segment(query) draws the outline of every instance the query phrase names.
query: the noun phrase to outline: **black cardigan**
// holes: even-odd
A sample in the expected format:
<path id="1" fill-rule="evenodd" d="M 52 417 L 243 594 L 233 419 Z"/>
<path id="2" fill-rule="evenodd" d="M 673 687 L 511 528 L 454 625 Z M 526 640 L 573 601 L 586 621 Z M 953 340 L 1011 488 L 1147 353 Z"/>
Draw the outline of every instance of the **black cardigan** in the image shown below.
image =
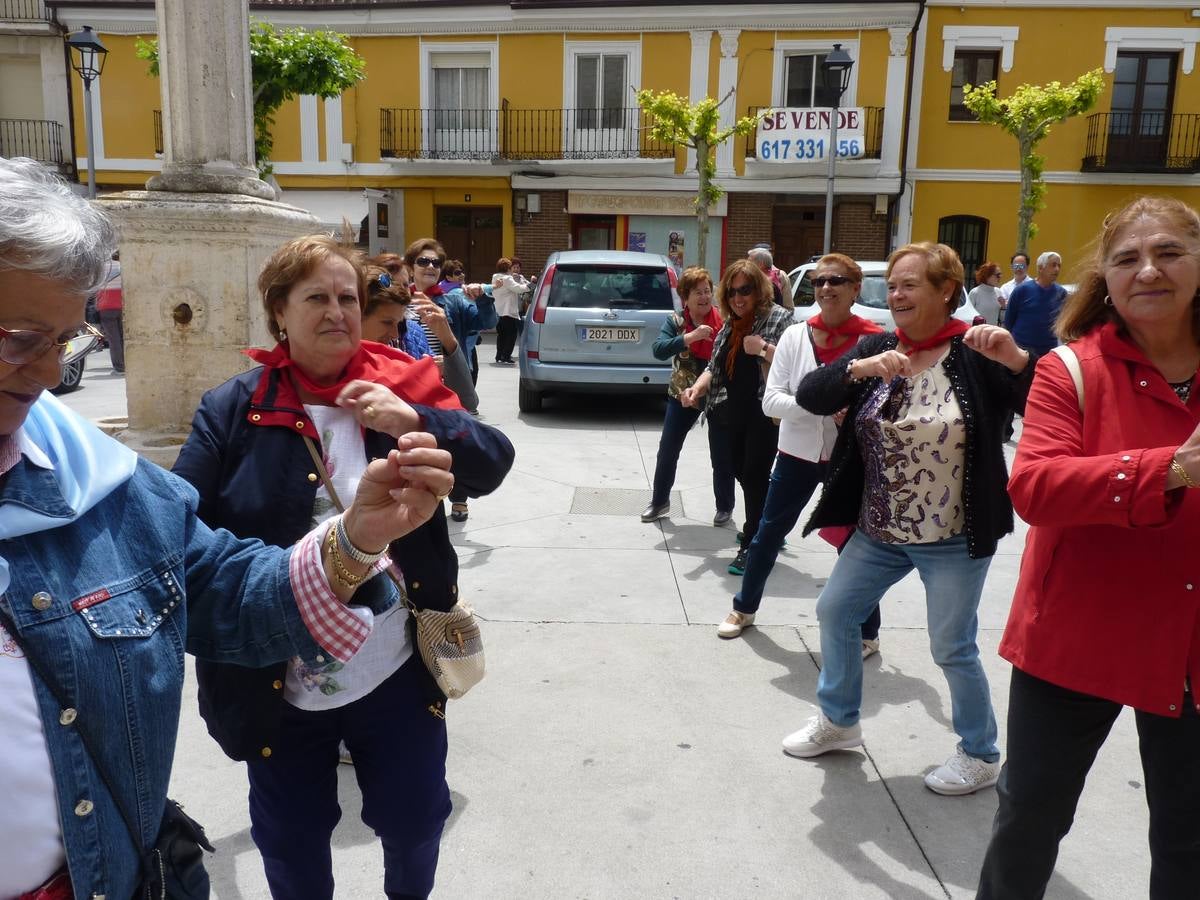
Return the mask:
<path id="1" fill-rule="evenodd" d="M 965 421 L 966 441 L 963 493 L 966 538 L 971 559 L 993 555 L 999 539 L 1013 530 L 1013 510 L 1007 491 L 1008 474 L 1003 451 L 1004 431 L 1010 410 L 1022 414 L 1034 371 L 1033 360 L 1018 374 L 965 346 L 961 337 L 955 337 L 943 364 Z M 801 381 L 795 397 L 800 406 L 816 415 L 831 415 L 848 407 L 848 412 L 832 452 L 821 497 L 804 531 L 805 535 L 820 527 L 854 525 L 858 522 L 865 482 L 865 468 L 854 422 L 864 400 L 881 379 L 872 377 L 854 385 L 847 380 L 846 369 L 853 360 L 870 357 L 895 348 L 898 342 L 894 333 L 868 336 L 842 358 L 811 373 Z"/>

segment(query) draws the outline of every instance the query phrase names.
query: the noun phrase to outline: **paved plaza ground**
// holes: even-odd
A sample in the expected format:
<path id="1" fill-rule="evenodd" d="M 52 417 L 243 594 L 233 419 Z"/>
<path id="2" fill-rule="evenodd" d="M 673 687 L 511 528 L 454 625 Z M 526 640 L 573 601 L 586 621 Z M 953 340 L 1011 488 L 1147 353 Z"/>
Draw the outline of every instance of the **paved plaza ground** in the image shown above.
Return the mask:
<path id="1" fill-rule="evenodd" d="M 451 525 L 461 562 L 460 589 L 484 619 L 489 675 L 469 696 L 450 705 L 449 782 L 456 808 L 445 832 L 435 897 L 540 900 L 631 898 L 971 898 L 997 801 L 993 789 L 965 798 L 942 798 L 924 788 L 921 777 L 954 751 L 947 686 L 928 653 L 922 592 L 912 575 L 883 601 L 882 653 L 865 664 L 864 748 L 805 761 L 783 755 L 779 740 L 812 714 L 820 657 L 814 602 L 836 558 L 827 544 L 794 532 L 774 572 L 758 622 L 741 640 L 720 641 L 714 626 L 727 614 L 738 579 L 725 573 L 734 551 L 734 529 L 715 529 L 706 439 L 694 433 L 685 446 L 670 520 L 643 525 L 636 516 L 647 501 L 663 411 L 660 401 L 584 398 L 549 403 L 539 416 L 517 414 L 515 369 L 484 363 L 479 382 L 482 418 L 506 432 L 517 448 L 516 466 L 497 494 L 472 502 L 469 522 Z M 1056 900 L 1146 897 L 1148 884 L 1147 821 L 1132 714 L 1124 713 L 1096 763 L 1047 896 Z M 219 852 L 209 862 L 219 900 L 268 898 L 261 864 L 249 836 L 244 767 L 227 760 L 203 729 L 189 682 L 171 791 L 205 825 Z M 333 839 L 338 898 L 381 897 L 382 863 L 378 843 L 359 819 L 360 801 L 351 768 L 341 768 L 344 817 Z M 1018 571 L 1024 528 L 1002 543 L 991 568 L 980 612 L 980 643 L 1004 739 L 1009 667 L 996 653 Z M 98 354 L 82 390 L 67 399 L 83 413 L 108 417 L 119 384 Z M 396 766 L 405 766 L 405 747 L 396 747 Z"/>

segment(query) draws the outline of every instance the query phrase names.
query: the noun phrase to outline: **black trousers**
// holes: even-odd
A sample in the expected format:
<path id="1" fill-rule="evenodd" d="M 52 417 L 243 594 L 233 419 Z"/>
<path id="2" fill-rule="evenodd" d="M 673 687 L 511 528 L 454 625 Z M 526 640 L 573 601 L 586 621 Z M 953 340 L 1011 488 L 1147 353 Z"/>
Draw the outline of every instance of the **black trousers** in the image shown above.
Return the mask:
<path id="1" fill-rule="evenodd" d="M 507 316 L 503 316 L 498 319 L 496 327 L 496 362 L 511 360 L 520 327 L 520 320 Z"/>
<path id="2" fill-rule="evenodd" d="M 1008 719 L 1008 755 L 997 786 L 999 805 L 983 866 L 977 900 L 1036 900 L 1043 897 L 1054 868 L 1060 842 L 1070 829 L 1085 779 L 1122 706 L 1113 702 L 1062 688 L 1013 668 Z M 1200 720 L 1192 693 L 1185 694 L 1180 684 L 1181 719 L 1159 716 L 1140 711 L 1135 712 L 1150 820 L 1149 841 L 1151 862 L 1150 895 L 1151 900 L 1194 900 L 1200 893 Z"/>
<path id="3" fill-rule="evenodd" d="M 761 414 L 760 408 L 735 411 L 729 430 L 731 445 L 731 464 L 735 477 L 742 487 L 746 517 L 742 529 L 741 549 L 747 550 L 757 531 L 765 504 L 772 469 L 777 451 L 779 428 L 771 419 Z M 738 401 L 728 400 L 732 404 Z"/>

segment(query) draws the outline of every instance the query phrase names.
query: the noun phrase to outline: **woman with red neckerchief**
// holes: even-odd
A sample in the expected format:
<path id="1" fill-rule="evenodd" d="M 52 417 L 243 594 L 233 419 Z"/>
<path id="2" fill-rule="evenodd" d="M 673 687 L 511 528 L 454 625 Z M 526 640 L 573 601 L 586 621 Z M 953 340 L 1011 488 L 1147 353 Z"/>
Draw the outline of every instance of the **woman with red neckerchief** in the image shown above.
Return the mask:
<path id="1" fill-rule="evenodd" d="M 453 482 L 479 496 L 495 490 L 511 467 L 514 449 L 504 436 L 465 412 L 429 357 L 418 361 L 387 345 L 361 341 L 362 313 L 369 292 L 366 265 L 358 252 L 322 234 L 294 239 L 271 256 L 258 279 L 264 313 L 276 347 L 246 352 L 259 366 L 205 393 L 174 469 L 199 491 L 199 517 L 211 527 L 283 547 L 336 512 L 337 500 L 353 496 L 368 464 L 415 430 L 427 430 L 452 456 Z M 451 807 L 444 774 L 447 751 L 445 700 L 414 648 L 412 618 L 399 603 L 369 611 L 370 632 L 356 654 L 343 663 L 322 654 L 259 669 L 197 660 L 200 711 L 212 735 L 231 758 L 247 762 L 252 837 L 262 856 L 272 896 L 332 899 L 334 886 L 329 838 L 340 817 L 337 790 L 340 741 L 353 753 L 354 772 L 363 796 L 362 819 L 382 840 L 387 897 L 426 897 L 432 888 L 442 830 Z M 444 514 L 437 515 L 386 550 L 416 608 L 450 609 L 458 599 L 457 560 Z M 305 441 L 323 462 L 318 468 Z M 334 490 L 324 484 L 322 466 Z"/>
<path id="2" fill-rule="evenodd" d="M 830 459 L 824 490 L 807 528 L 854 525 L 856 530 L 842 551 L 816 605 L 821 629 L 822 668 L 818 681 L 819 714 L 782 742 L 786 753 L 805 758 L 862 744 L 860 713 L 862 689 L 861 623 L 890 587 L 915 568 L 925 586 L 931 653 L 947 680 L 951 696 L 953 728 L 961 739 L 952 757 L 924 778 L 927 788 L 944 795 L 965 795 L 995 784 L 1000 770 L 996 721 L 976 639 L 978 606 L 986 574 L 999 539 L 1014 528 L 1002 444 L 1005 418 L 1010 410 L 1022 412 L 1033 374 L 1029 356 L 1004 329 L 990 325 L 969 326 L 951 317 L 961 295 L 965 271 L 953 248 L 926 242 L 902 246 L 888 258 L 888 303 L 897 325 L 896 334 L 870 335 L 839 360 L 806 376 L 796 394 L 797 403 L 814 414 L 829 415 L 848 410 Z"/>
<path id="3" fill-rule="evenodd" d="M 754 621 L 768 579 L 787 534 L 795 527 L 800 515 L 823 476 L 838 431 L 834 417 L 813 415 L 798 405 L 794 396 L 803 378 L 817 368 L 831 364 L 854 348 L 865 336 L 882 333 L 881 326 L 853 314 L 851 309 L 861 290 L 862 270 L 850 257 L 836 253 L 824 255 L 814 269 L 813 286 L 820 311 L 801 326 L 787 329 L 778 343 L 762 401 L 764 414 L 780 421 L 778 450 L 759 526 L 750 543 L 741 589 L 734 595 L 732 611 L 717 629 L 721 638 L 736 638 Z M 862 625 L 863 658 L 878 650 L 879 615 L 877 606 Z"/>

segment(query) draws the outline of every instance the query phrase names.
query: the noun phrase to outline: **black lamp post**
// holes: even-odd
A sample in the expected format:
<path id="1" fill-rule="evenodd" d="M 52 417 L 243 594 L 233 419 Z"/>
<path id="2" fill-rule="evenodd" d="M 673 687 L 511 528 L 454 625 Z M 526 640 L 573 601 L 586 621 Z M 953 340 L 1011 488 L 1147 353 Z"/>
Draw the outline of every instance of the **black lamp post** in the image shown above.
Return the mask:
<path id="1" fill-rule="evenodd" d="M 88 195 L 91 199 L 96 197 L 93 118 L 91 99 L 91 85 L 101 74 L 108 51 L 98 39 L 91 26 L 83 26 L 81 31 L 69 36 L 67 43 L 72 51 L 71 57 L 72 67 L 79 75 L 83 81 L 88 165 Z"/>
<path id="2" fill-rule="evenodd" d="M 823 253 L 828 254 L 831 249 L 831 236 L 834 192 L 835 164 L 837 152 L 838 113 L 841 99 L 849 84 L 854 61 L 846 51 L 842 49 L 841 44 L 835 43 L 832 50 L 821 63 L 822 74 L 826 93 L 832 100 L 831 135 L 828 159 L 827 192 L 826 196 Z"/>

